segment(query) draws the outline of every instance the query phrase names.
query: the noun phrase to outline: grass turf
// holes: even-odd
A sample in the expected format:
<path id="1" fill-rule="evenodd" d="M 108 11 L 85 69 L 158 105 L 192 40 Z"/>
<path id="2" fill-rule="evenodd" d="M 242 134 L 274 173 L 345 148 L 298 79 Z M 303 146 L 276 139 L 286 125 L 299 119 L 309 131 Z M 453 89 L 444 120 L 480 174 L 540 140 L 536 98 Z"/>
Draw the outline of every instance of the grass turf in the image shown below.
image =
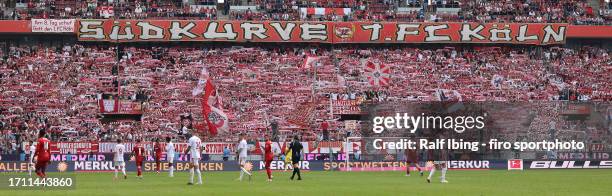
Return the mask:
<path id="1" fill-rule="evenodd" d="M 236 181 L 239 172 L 203 172 L 203 185 L 186 186 L 188 179 L 188 172 L 176 172 L 174 178 L 167 177 L 167 173 L 145 173 L 142 180 L 135 178 L 135 173 L 129 172 L 127 180 L 112 181 L 113 173 L 75 173 L 77 187 L 73 190 L 0 190 L 0 195 L 36 195 L 42 193 L 46 195 L 84 195 L 88 196 L 101 195 L 240 195 L 351 195 L 504 195 L 612 195 L 610 180 L 612 176 L 612 169 L 595 170 L 540 170 L 518 171 L 491 170 L 467 171 L 449 171 L 447 177 L 449 184 L 439 184 L 439 171 L 430 185 L 425 182 L 427 171 L 422 178 L 415 171 L 409 178 L 401 172 L 302 172 L 304 180 L 300 181 L 289 181 L 290 172 L 273 172 L 275 178 L 273 182 L 266 182 L 265 172 L 255 172 L 254 176 L 252 181 Z M 10 175 L 6 173 L 0 175 Z"/>

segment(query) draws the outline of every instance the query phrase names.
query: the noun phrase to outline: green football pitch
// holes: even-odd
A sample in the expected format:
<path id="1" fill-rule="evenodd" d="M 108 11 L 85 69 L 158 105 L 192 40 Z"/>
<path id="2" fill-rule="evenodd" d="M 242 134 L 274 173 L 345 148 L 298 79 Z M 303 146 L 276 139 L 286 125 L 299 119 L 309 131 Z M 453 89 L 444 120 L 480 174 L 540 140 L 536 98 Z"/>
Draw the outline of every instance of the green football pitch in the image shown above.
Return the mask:
<path id="1" fill-rule="evenodd" d="M 167 173 L 144 173 L 144 179 L 137 179 L 134 172 L 128 173 L 128 180 L 112 180 L 113 173 L 84 173 L 68 174 L 76 176 L 76 188 L 68 190 L 0 190 L 0 195 L 12 196 L 17 195 L 82 195 L 86 196 L 101 195 L 145 195 L 149 196 L 182 195 L 280 195 L 284 196 L 303 195 L 366 195 L 370 196 L 389 195 L 526 195 L 612 195 L 612 169 L 580 170 L 540 170 L 518 171 L 490 170 L 468 171 L 448 171 L 447 178 L 449 183 L 445 184 L 439 183 L 439 173 L 437 172 L 432 183 L 428 184 L 425 176 L 421 177 L 416 172 L 411 176 L 406 176 L 400 172 L 302 172 L 303 181 L 289 181 L 290 172 L 274 172 L 274 182 L 266 182 L 265 172 L 255 172 L 252 181 L 236 181 L 239 172 L 203 172 L 203 185 L 186 185 L 188 178 L 188 172 L 176 172 L 174 178 L 167 177 Z M 0 176 L 12 175 L 5 173 Z"/>

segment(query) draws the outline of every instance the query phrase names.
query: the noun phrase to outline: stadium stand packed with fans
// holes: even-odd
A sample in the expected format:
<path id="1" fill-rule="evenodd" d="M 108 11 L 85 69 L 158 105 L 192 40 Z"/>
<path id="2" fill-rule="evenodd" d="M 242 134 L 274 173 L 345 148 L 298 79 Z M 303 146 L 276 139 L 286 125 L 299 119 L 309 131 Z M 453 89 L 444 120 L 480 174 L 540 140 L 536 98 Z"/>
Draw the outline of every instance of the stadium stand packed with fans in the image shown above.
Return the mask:
<path id="1" fill-rule="evenodd" d="M 3 151 L 15 150 L 10 143 L 31 140 L 37 130 L 43 128 L 50 129 L 53 140 L 68 141 L 110 140 L 119 137 L 131 139 L 140 138 L 146 139 L 173 134 L 183 134 L 194 129 L 202 129 L 195 122 L 201 121 L 199 98 L 190 94 L 205 64 L 223 99 L 223 106 L 230 119 L 231 135 L 221 135 L 208 139 L 221 141 L 234 137 L 236 132 L 247 132 L 259 138 L 269 122 L 276 121 L 282 131 L 300 131 L 305 139 L 315 140 L 321 123 L 330 120 L 328 107 L 330 101 L 338 104 L 354 101 L 440 101 L 440 91 L 449 99 L 468 101 L 516 101 L 553 100 L 610 101 L 612 97 L 610 72 L 612 59 L 608 50 L 589 47 L 574 49 L 553 47 L 532 49 L 507 47 L 489 47 L 399 48 L 361 49 L 353 47 L 326 48 L 302 47 L 285 47 L 272 49 L 264 47 L 127 47 L 118 49 L 111 46 L 91 46 L 74 44 L 61 47 L 13 46 L 3 56 L 0 67 L 2 109 L 0 118 L 3 134 Z M 141 102 L 145 111 L 142 121 L 121 121 L 104 124 L 100 122 L 98 103 L 102 93 L 115 91 L 119 86 L 122 91 L 121 98 Z M 368 62 L 384 64 L 391 70 L 386 87 L 371 87 L 361 66 Z M 339 129 L 332 137 L 341 139 L 343 125 L 331 120 L 330 129 Z M 311 66 L 304 63 L 309 56 L 318 56 L 321 61 Z M 295 119 L 304 119 L 309 122 L 296 122 Z"/>
<path id="2" fill-rule="evenodd" d="M 610 2 L 601 0 L 522 0 L 518 1 L 504 0 L 414 0 L 397 1 L 385 0 L 309 0 L 299 1 L 277 0 L 230 0 L 222 6 L 215 5 L 216 1 L 206 0 L 160 1 L 134 1 L 116 0 L 104 1 L 89 0 L 85 1 L 71 0 L 18 0 L 0 2 L 0 18 L 7 20 L 28 20 L 34 18 L 44 18 L 129 19 L 227 19 L 238 20 L 272 20 L 295 21 L 303 20 L 312 21 L 395 21 L 418 22 L 509 22 L 532 23 L 550 23 L 561 22 L 582 25 L 601 25 L 610 24 L 610 19 L 612 15 Z"/>

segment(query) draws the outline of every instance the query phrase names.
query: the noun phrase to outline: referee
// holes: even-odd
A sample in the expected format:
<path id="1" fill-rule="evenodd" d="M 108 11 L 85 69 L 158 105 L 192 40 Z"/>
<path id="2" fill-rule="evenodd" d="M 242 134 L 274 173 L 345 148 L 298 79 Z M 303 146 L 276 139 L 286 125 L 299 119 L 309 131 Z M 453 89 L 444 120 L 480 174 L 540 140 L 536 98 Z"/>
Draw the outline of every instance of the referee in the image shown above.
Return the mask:
<path id="1" fill-rule="evenodd" d="M 290 144 L 288 151 L 290 150 L 292 155 L 293 173 L 290 179 L 293 180 L 296 174 L 298 175 L 298 179 L 296 180 L 302 180 L 299 167 L 299 163 L 301 158 L 301 154 L 303 147 L 299 140 L 299 138 L 296 134 L 296 136 L 294 136 L 293 140 Z"/>

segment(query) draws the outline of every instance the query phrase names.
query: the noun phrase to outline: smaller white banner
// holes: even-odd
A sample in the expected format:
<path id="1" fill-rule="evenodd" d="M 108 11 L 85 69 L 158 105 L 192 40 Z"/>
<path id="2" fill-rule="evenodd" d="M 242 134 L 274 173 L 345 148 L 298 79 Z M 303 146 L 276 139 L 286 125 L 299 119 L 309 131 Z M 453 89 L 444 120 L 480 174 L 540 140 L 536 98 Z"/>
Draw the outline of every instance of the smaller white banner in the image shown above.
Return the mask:
<path id="1" fill-rule="evenodd" d="M 32 18 L 31 23 L 32 32 L 54 33 L 63 33 L 65 32 L 70 33 L 74 32 L 75 23 L 75 19 L 33 19 Z"/>

